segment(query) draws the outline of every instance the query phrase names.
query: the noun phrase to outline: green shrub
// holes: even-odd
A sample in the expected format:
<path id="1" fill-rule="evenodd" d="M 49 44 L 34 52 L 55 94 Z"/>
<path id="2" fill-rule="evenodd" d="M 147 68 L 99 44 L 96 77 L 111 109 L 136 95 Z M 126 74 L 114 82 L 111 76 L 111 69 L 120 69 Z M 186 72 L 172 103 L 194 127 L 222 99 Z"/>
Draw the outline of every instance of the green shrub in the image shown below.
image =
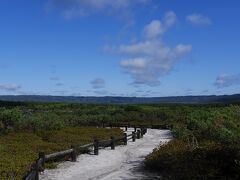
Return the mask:
<path id="1" fill-rule="evenodd" d="M 7 135 L 0 137 L 0 172 L 4 172 L 9 174 L 13 172 L 16 176 L 17 180 L 22 178 L 25 172 L 29 169 L 31 164 L 37 159 L 38 152 L 42 151 L 47 154 L 64 150 L 69 149 L 72 144 L 84 144 L 93 142 L 93 138 L 104 139 L 109 139 L 111 135 L 120 136 L 123 132 L 119 129 L 90 128 L 84 127 L 78 127 L 76 128 L 64 128 L 60 130 L 53 130 L 49 131 L 43 130 L 36 132 L 38 133 L 26 132 L 20 132 L 10 133 Z M 45 167 L 56 167 L 56 164 L 50 164 Z M 5 179 L 5 177 L 1 177 L 1 173 L 0 174 L 0 179 Z"/>
<path id="2" fill-rule="evenodd" d="M 199 148 L 191 149 L 186 142 L 179 140 L 175 140 L 170 143 L 156 149 L 149 155 L 145 158 L 145 164 L 147 168 L 153 170 L 157 170 L 164 178 L 173 179 L 196 179 L 203 178 L 207 179 L 212 178 L 217 178 L 238 179 L 240 178 L 240 166 L 236 163 L 240 158 L 239 150 L 234 147 L 224 146 L 217 144 L 213 142 L 203 142 Z"/>

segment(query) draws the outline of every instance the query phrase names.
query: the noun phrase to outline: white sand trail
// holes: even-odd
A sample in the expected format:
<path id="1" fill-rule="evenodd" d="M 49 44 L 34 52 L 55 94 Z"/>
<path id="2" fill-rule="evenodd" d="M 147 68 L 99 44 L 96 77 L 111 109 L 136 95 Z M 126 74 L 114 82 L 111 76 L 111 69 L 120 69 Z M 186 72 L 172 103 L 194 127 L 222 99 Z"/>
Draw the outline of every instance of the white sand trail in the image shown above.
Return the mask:
<path id="1" fill-rule="evenodd" d="M 136 139 L 136 142 L 128 142 L 128 146 L 116 146 L 115 150 L 111 150 L 110 148 L 103 149 L 99 151 L 99 155 L 97 156 L 85 154 L 78 156 L 77 162 L 64 162 L 59 164 L 57 169 L 51 170 L 46 170 L 40 177 L 41 180 L 114 180 L 137 179 L 157 179 L 158 177 L 152 174 L 147 174 L 141 170 L 145 156 L 149 154 L 155 148 L 161 144 L 166 143 L 172 139 L 171 131 L 167 130 L 157 130 L 149 129 L 142 139 Z M 131 133 L 133 129 L 129 129 L 127 133 Z"/>

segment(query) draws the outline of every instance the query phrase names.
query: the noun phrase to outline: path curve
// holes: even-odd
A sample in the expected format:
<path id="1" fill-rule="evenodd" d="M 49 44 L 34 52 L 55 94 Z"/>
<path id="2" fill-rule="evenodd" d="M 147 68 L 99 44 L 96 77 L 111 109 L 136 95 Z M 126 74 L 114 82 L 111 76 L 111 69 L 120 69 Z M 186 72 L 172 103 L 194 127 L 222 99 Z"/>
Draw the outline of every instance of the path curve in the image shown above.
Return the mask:
<path id="1" fill-rule="evenodd" d="M 146 174 L 146 172 L 143 172 L 141 168 L 143 164 L 144 158 L 147 155 L 156 147 L 160 144 L 166 143 L 172 139 L 171 131 L 167 130 L 160 130 L 148 129 L 147 135 L 146 133 L 143 139 L 137 139 L 136 142 L 128 142 L 128 146 L 116 146 L 115 151 L 108 148 L 99 151 L 99 155 L 97 156 L 85 154 L 78 156 L 77 162 L 68 162 L 60 163 L 57 169 L 51 170 L 45 170 L 45 172 L 40 175 L 40 180 L 114 180 L 137 179 L 158 179 L 159 177 L 153 174 Z M 130 128 L 128 131 L 129 134 L 134 130 Z"/>

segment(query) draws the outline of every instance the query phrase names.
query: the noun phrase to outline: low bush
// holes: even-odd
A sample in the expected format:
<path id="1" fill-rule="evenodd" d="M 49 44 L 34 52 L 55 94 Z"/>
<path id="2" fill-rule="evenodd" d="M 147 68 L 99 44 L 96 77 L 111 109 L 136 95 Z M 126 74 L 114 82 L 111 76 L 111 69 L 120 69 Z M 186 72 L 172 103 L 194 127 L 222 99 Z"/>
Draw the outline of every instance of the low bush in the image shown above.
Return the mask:
<path id="1" fill-rule="evenodd" d="M 213 142 L 206 142 L 202 143 L 200 147 L 192 149 L 186 142 L 179 140 L 175 140 L 163 146 L 156 149 L 150 154 L 146 158 L 145 164 L 148 169 L 157 171 L 166 179 L 230 179 L 240 179 L 240 166 L 239 162 L 240 158 L 239 150 L 234 147 L 224 146 L 217 144 Z"/>
<path id="2" fill-rule="evenodd" d="M 171 179 L 220 179 L 224 178 L 231 179 L 240 179 L 240 145 L 239 141 L 240 135 L 240 106 L 236 105 L 228 105 L 230 106 L 204 107 L 204 106 L 193 109 L 186 114 L 185 120 L 174 122 L 173 135 L 174 133 L 175 140 L 166 145 L 154 150 L 150 155 L 146 157 L 145 164 L 148 169 L 159 171 L 165 177 Z M 193 136 L 196 142 L 192 144 L 192 140 Z"/>

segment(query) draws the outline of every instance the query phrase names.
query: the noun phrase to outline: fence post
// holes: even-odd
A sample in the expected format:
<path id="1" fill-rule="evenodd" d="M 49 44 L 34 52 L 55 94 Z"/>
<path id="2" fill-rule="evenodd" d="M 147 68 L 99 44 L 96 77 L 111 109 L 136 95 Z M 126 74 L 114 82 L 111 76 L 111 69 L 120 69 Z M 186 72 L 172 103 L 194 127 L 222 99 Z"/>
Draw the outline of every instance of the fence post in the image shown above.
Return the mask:
<path id="1" fill-rule="evenodd" d="M 141 133 L 140 130 L 137 130 L 137 139 L 140 139 L 141 134 L 140 136 Z"/>
<path id="2" fill-rule="evenodd" d="M 39 152 L 39 159 L 42 159 L 41 170 L 42 171 L 44 171 L 45 167 L 45 153 L 43 152 Z"/>
<path id="3" fill-rule="evenodd" d="M 76 146 L 72 145 L 71 144 L 71 149 L 73 149 L 73 150 L 70 155 L 71 157 L 72 162 L 76 162 L 77 158 L 77 153 Z"/>
<path id="4" fill-rule="evenodd" d="M 94 142 L 94 155 L 98 155 L 99 153 L 99 140 L 95 139 Z"/>
<path id="5" fill-rule="evenodd" d="M 125 131 L 129 130 L 128 129 L 128 126 L 125 126 Z"/>
<path id="6" fill-rule="evenodd" d="M 132 132 L 132 141 L 135 142 L 136 138 L 136 133 L 134 132 Z"/>
<path id="7" fill-rule="evenodd" d="M 124 145 L 127 145 L 127 133 L 124 133 L 124 137 L 123 142 L 124 140 Z"/>
<path id="8" fill-rule="evenodd" d="M 31 172 L 35 171 L 35 179 L 33 180 L 39 180 L 39 174 L 38 167 L 37 163 L 33 163 L 35 164 L 32 164 L 31 168 Z"/>
<path id="9" fill-rule="evenodd" d="M 141 136 L 142 138 L 144 134 L 144 130 L 142 126 L 141 128 Z"/>
<path id="10" fill-rule="evenodd" d="M 113 136 L 111 136 L 111 149 L 114 150 L 115 148 L 115 137 Z"/>
<path id="11" fill-rule="evenodd" d="M 134 126 L 134 132 L 138 131 L 137 130 L 136 126 Z"/>

